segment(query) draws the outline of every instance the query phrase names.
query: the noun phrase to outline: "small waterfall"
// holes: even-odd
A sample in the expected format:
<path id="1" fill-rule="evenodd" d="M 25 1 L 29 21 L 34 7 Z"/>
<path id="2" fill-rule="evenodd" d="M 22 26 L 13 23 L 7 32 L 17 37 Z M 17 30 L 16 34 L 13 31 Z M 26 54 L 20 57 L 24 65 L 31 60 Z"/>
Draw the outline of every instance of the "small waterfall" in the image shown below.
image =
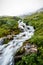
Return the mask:
<path id="1" fill-rule="evenodd" d="M 19 35 L 14 35 L 14 36 L 13 40 L 8 43 L 9 44 L 3 44 L 2 46 L 2 44 L 4 40 L 2 37 L 0 40 L 0 65 L 14 65 L 14 64 L 13 60 L 15 55 L 20 48 L 23 44 L 23 42 L 29 39 L 33 36 L 34 32 L 34 28 L 32 26 L 28 26 L 24 23 L 22 23 L 24 22 L 19 20 L 18 23 L 18 28 L 23 30 L 24 31 L 18 34 Z"/>

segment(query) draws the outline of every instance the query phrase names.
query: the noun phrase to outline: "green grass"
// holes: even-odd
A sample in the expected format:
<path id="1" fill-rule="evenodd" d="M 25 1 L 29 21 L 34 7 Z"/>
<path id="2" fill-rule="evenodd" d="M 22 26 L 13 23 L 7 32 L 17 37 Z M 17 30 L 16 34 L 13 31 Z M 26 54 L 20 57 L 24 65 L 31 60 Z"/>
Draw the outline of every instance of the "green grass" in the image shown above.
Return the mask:
<path id="1" fill-rule="evenodd" d="M 17 64 L 15 65 L 43 65 L 43 12 L 38 12 L 40 13 L 36 13 L 29 16 L 26 16 L 23 21 L 28 25 L 30 25 L 34 27 L 35 31 L 33 37 L 27 41 L 31 44 L 33 44 L 37 45 L 37 50 L 38 48 L 37 54 L 34 53 L 34 54 L 27 55 L 22 57 L 21 61 L 17 62 Z M 0 17 L 0 37 L 1 37 L 11 34 L 16 34 L 20 32 L 18 28 L 18 24 L 17 21 L 21 18 L 15 17 Z M 6 43 L 10 40 L 6 40 L 5 43 Z"/>
<path id="2" fill-rule="evenodd" d="M 25 56 L 23 56 L 21 60 L 17 63 L 15 64 L 18 65 L 43 65 L 43 59 L 40 59 L 42 58 L 36 55 L 38 54 L 33 53 L 31 54 L 29 54 Z"/>
<path id="3" fill-rule="evenodd" d="M 18 26 L 18 22 L 17 21 L 21 18 L 15 17 L 10 17 L 12 16 L 6 17 L 1 17 L 0 15 L 0 37 L 6 36 L 6 35 L 19 33 L 18 29 L 19 31 Z"/>
<path id="4" fill-rule="evenodd" d="M 34 53 L 29 55 L 23 56 L 21 60 L 15 64 L 18 65 L 43 65 L 43 12 L 38 12 L 40 13 L 36 13 L 29 16 L 26 16 L 23 21 L 28 25 L 30 25 L 34 27 L 35 31 L 33 37 L 27 41 L 31 44 L 33 44 L 37 45 L 37 50 L 38 48 L 37 54 Z M 25 42 L 25 44 L 26 44 L 26 43 Z"/>
<path id="5" fill-rule="evenodd" d="M 32 25 L 34 27 L 35 31 L 34 36 L 29 40 L 31 44 L 32 43 L 39 45 L 42 45 L 43 47 L 43 12 L 39 12 L 41 13 L 36 13 L 30 16 L 27 16 L 24 20 L 24 22 L 28 25 Z"/>

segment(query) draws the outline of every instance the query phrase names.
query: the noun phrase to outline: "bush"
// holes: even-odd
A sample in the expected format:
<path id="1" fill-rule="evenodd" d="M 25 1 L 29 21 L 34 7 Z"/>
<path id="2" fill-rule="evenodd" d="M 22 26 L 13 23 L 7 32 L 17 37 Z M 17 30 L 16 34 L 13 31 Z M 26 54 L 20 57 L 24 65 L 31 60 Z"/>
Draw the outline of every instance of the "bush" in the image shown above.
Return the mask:
<path id="1" fill-rule="evenodd" d="M 17 62 L 16 65 L 43 65 L 43 59 L 39 56 L 36 55 L 38 54 L 33 53 L 22 57 L 21 61 Z"/>
<path id="2" fill-rule="evenodd" d="M 28 16 L 27 15 L 24 19 L 24 22 L 28 25 L 32 25 L 34 27 L 35 31 L 34 35 L 29 41 L 28 39 L 29 43 L 37 45 L 37 50 L 38 48 L 37 54 L 33 54 L 27 55 L 22 57 L 22 60 L 15 64 L 18 65 L 43 65 L 43 12 L 39 12 L 41 13 L 36 13 L 32 15 Z"/>
<path id="3" fill-rule="evenodd" d="M 18 29 L 18 22 L 17 21 L 21 18 L 15 17 L 0 17 L 0 37 L 7 36 L 5 35 L 11 34 L 13 34 L 11 33 L 15 34 L 18 33 L 14 31 L 16 30 L 19 32 Z M 16 33 L 14 33 L 13 32 L 14 32 Z"/>

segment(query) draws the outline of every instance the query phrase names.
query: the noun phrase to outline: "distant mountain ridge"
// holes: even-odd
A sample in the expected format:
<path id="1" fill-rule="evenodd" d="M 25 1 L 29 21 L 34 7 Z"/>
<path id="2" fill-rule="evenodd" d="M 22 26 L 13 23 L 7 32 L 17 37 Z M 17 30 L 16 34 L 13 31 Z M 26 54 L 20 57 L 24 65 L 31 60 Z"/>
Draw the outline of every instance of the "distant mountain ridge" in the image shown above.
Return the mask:
<path id="1" fill-rule="evenodd" d="M 43 12 L 43 8 L 42 8 L 38 9 L 38 10 L 34 12 L 30 12 L 23 15 L 20 15 L 20 19 L 21 17 L 22 19 L 27 16 L 31 15 L 37 12 L 37 13 L 42 12 Z"/>

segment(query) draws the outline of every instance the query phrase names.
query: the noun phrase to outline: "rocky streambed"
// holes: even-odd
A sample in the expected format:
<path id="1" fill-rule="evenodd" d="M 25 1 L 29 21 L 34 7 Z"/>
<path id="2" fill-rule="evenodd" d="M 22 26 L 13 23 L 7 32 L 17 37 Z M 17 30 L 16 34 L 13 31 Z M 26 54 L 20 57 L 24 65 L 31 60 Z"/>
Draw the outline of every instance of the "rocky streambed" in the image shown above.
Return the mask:
<path id="1" fill-rule="evenodd" d="M 12 40 L 6 44 L 3 44 L 5 39 L 7 39 L 11 37 L 12 38 L 11 36 L 4 37 L 0 39 L 0 65 L 14 65 L 14 59 L 16 56 L 15 57 L 16 53 L 19 54 L 17 53 L 20 49 L 21 48 L 21 51 L 23 50 L 24 53 L 23 54 L 29 53 L 29 52 L 37 52 L 37 47 L 34 45 L 27 44 L 27 45 L 23 46 L 23 44 L 26 40 L 30 39 L 34 35 L 34 28 L 32 26 L 28 26 L 25 23 L 23 23 L 23 21 L 20 21 L 20 20 L 18 21 L 18 27 L 20 30 L 24 30 L 22 32 L 16 35 L 14 35 Z M 23 47 L 22 46 L 23 46 Z M 21 47 L 22 47 L 22 48 Z"/>

